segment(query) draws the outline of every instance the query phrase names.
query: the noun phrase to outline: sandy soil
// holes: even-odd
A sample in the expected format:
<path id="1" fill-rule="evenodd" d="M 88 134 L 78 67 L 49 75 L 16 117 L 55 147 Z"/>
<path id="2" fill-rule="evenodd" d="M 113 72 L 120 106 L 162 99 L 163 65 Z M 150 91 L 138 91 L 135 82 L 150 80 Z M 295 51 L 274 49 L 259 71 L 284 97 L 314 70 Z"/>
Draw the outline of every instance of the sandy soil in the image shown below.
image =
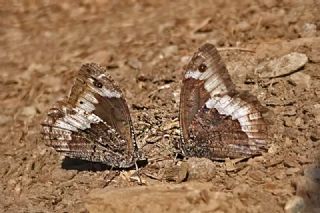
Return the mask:
<path id="1" fill-rule="evenodd" d="M 0 139 L 0 212 L 94 212 L 99 202 L 93 202 L 94 196 L 103 196 L 104 191 L 115 190 L 116 200 L 103 210 L 117 212 L 124 211 L 121 198 L 125 206 L 138 199 L 140 212 L 146 212 L 151 206 L 147 195 L 134 200 L 131 194 L 143 193 L 146 186 L 152 201 L 157 202 L 153 195 L 162 197 L 168 213 L 177 211 L 177 205 L 183 205 L 181 212 L 255 212 L 284 212 L 291 202 L 297 206 L 295 196 L 303 198 L 299 205 L 304 207 L 304 212 L 320 212 L 319 186 L 320 178 L 320 145 L 320 3 L 316 0 L 290 0 L 233 1 L 229 0 L 139 1 L 86 0 L 52 4 L 48 1 L 4 1 L 0 2 Z M 175 143 L 179 140 L 178 111 L 182 69 L 189 56 L 204 42 L 211 42 L 221 48 L 231 47 L 246 48 L 251 51 L 243 51 L 235 49 L 220 49 L 238 89 L 250 90 L 271 111 L 270 118 L 273 122 L 273 133 L 269 151 L 265 155 L 244 161 L 213 162 L 203 159 L 175 160 Z M 149 159 L 149 164 L 139 169 L 143 187 L 139 185 L 137 171 L 109 171 L 103 165 L 61 158 L 54 150 L 45 146 L 39 138 L 39 124 L 49 107 L 58 99 L 66 95 L 72 84 L 72 79 L 84 62 L 96 62 L 108 67 L 109 73 L 121 86 L 125 93 L 133 118 L 138 144 Z M 258 65 L 271 59 L 275 59 L 291 52 L 305 53 L 309 60 L 303 67 L 288 74 L 273 78 L 262 78 L 254 71 Z M 201 189 L 201 194 L 192 194 L 182 201 L 173 202 L 175 196 L 185 196 L 185 190 L 192 191 L 193 187 Z M 153 210 L 160 212 L 165 211 L 159 206 Z M 194 184 L 206 184 L 198 188 Z M 296 207 L 290 212 L 299 212 Z M 181 187 L 186 187 L 179 191 L 175 187 Z M 168 191 L 173 190 L 167 197 Z"/>

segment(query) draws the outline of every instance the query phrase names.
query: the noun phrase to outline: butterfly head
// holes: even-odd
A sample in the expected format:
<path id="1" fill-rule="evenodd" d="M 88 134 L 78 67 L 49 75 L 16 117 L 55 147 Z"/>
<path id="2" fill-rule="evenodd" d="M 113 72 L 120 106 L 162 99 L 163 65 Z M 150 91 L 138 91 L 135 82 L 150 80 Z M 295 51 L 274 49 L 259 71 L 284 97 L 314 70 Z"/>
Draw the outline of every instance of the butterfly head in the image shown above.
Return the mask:
<path id="1" fill-rule="evenodd" d="M 80 72 L 85 78 L 89 80 L 89 87 L 95 92 L 100 95 L 104 97 L 113 98 L 120 98 L 122 94 L 120 89 L 112 79 L 112 78 L 105 73 L 102 73 L 101 70 L 104 70 L 100 65 L 92 63 L 91 64 L 89 63 L 90 64 L 85 64 L 81 67 Z"/>
<path id="2" fill-rule="evenodd" d="M 217 51 L 213 44 L 205 44 L 201 47 L 200 47 L 198 51 L 194 54 L 189 63 L 186 67 L 185 70 L 186 70 L 185 75 L 185 79 L 191 78 L 199 80 L 205 79 L 211 72 L 212 74 L 211 65 L 214 58 L 217 54 Z"/>

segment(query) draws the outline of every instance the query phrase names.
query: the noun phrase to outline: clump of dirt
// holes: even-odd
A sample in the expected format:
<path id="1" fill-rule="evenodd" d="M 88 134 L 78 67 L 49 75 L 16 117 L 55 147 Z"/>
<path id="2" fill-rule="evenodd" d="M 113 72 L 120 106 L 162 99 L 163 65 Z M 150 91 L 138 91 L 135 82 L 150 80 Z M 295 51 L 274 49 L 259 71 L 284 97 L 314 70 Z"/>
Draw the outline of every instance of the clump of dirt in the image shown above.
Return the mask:
<path id="1" fill-rule="evenodd" d="M 98 197 L 110 189 L 129 202 L 131 194 L 148 190 L 161 194 L 170 211 L 178 209 L 171 197 L 181 195 L 179 201 L 190 211 L 198 207 L 203 210 L 223 211 L 230 205 L 230 211 L 257 212 L 295 212 L 299 206 L 306 212 L 317 212 L 319 208 L 319 188 L 320 100 L 320 37 L 319 3 L 315 1 L 279 1 L 275 0 L 261 1 L 151 1 L 109 1 L 101 0 L 93 2 L 84 0 L 51 4 L 41 1 L 3 2 L 0 11 L 0 42 L 1 48 L 0 101 L 0 161 L 0 212 L 87 212 L 86 202 L 92 204 L 92 192 Z M 262 156 L 243 161 L 212 162 L 205 159 L 176 160 L 175 145 L 180 137 L 178 114 L 182 69 L 189 57 L 203 42 L 210 42 L 218 46 L 235 83 L 239 89 L 251 91 L 272 113 L 273 135 L 268 152 Z M 53 150 L 45 146 L 39 138 L 39 124 L 49 107 L 59 98 L 67 95 L 78 69 L 85 62 L 97 62 L 107 67 L 110 74 L 120 85 L 124 91 L 132 114 L 138 144 L 149 159 L 149 164 L 139 170 L 139 176 L 135 170 L 121 171 L 107 170 L 104 165 L 62 158 Z M 305 54 L 308 60 L 303 66 L 284 75 L 261 77 L 256 68 L 271 60 L 275 60 L 293 52 Z M 141 196 L 139 209 L 150 208 L 149 200 Z M 115 211 L 122 209 L 121 202 L 116 201 L 113 206 Z M 200 193 L 193 191 L 199 187 Z"/>

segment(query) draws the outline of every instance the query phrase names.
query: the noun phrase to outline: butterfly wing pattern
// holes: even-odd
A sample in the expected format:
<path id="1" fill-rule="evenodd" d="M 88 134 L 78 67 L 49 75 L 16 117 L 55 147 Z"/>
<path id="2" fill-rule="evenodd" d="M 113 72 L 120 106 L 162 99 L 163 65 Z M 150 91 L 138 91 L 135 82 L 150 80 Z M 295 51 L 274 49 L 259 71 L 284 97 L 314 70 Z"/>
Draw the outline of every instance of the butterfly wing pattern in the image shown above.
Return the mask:
<path id="1" fill-rule="evenodd" d="M 204 157 L 213 160 L 227 158 L 249 157 L 260 154 L 266 150 L 268 135 L 268 125 L 263 116 L 265 110 L 258 101 L 257 98 L 245 92 L 238 92 L 216 48 L 211 44 L 207 43 L 200 47 L 198 51 L 194 54 L 190 62 L 185 68 L 183 83 L 180 99 L 180 124 L 182 135 L 180 146 L 185 156 Z"/>
<path id="2" fill-rule="evenodd" d="M 46 118 L 43 122 L 41 131 L 43 138 L 48 146 L 52 147 L 57 151 L 62 153 L 67 156 L 84 160 L 103 163 L 113 167 L 126 168 L 133 166 L 137 157 L 137 146 L 135 140 L 130 114 L 127 104 L 120 89 L 102 67 L 96 64 L 83 64 L 76 78 L 70 94 L 66 100 L 60 101 L 53 107 L 49 111 Z"/>

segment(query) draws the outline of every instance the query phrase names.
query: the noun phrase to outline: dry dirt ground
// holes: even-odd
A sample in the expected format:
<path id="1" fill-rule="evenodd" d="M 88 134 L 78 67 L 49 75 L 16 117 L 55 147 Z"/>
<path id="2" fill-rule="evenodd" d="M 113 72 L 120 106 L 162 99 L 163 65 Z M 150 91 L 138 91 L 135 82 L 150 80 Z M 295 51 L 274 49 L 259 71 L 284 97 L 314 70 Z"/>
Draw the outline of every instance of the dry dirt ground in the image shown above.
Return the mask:
<path id="1" fill-rule="evenodd" d="M 292 212 L 320 212 L 319 185 L 320 177 L 319 158 L 320 129 L 320 2 L 316 0 L 293 0 L 227 1 L 223 0 L 145 1 L 89 0 L 57 2 L 35 0 L 15 1 L 1 0 L 0 5 L 0 151 L 0 212 L 151 212 L 267 212 L 284 212 L 285 206 Z M 226 62 L 235 83 L 239 89 L 250 90 L 271 112 L 270 117 L 273 122 L 273 133 L 269 151 L 262 156 L 242 161 L 211 162 L 205 159 L 176 159 L 174 144 L 179 140 L 178 111 L 182 69 L 188 58 L 203 42 L 211 42 L 221 48 L 221 53 Z M 66 95 L 72 84 L 72 80 L 80 67 L 84 62 L 97 62 L 107 67 L 110 74 L 121 86 L 125 93 L 132 115 L 138 143 L 149 160 L 148 164 L 140 169 L 141 184 L 135 170 L 119 171 L 105 169 L 104 165 L 62 158 L 53 150 L 45 146 L 39 138 L 39 123 L 48 109 L 57 99 Z M 305 53 L 309 60 L 302 68 L 275 78 L 261 78 L 254 69 L 259 65 L 271 59 L 275 59 L 292 52 Z"/>

